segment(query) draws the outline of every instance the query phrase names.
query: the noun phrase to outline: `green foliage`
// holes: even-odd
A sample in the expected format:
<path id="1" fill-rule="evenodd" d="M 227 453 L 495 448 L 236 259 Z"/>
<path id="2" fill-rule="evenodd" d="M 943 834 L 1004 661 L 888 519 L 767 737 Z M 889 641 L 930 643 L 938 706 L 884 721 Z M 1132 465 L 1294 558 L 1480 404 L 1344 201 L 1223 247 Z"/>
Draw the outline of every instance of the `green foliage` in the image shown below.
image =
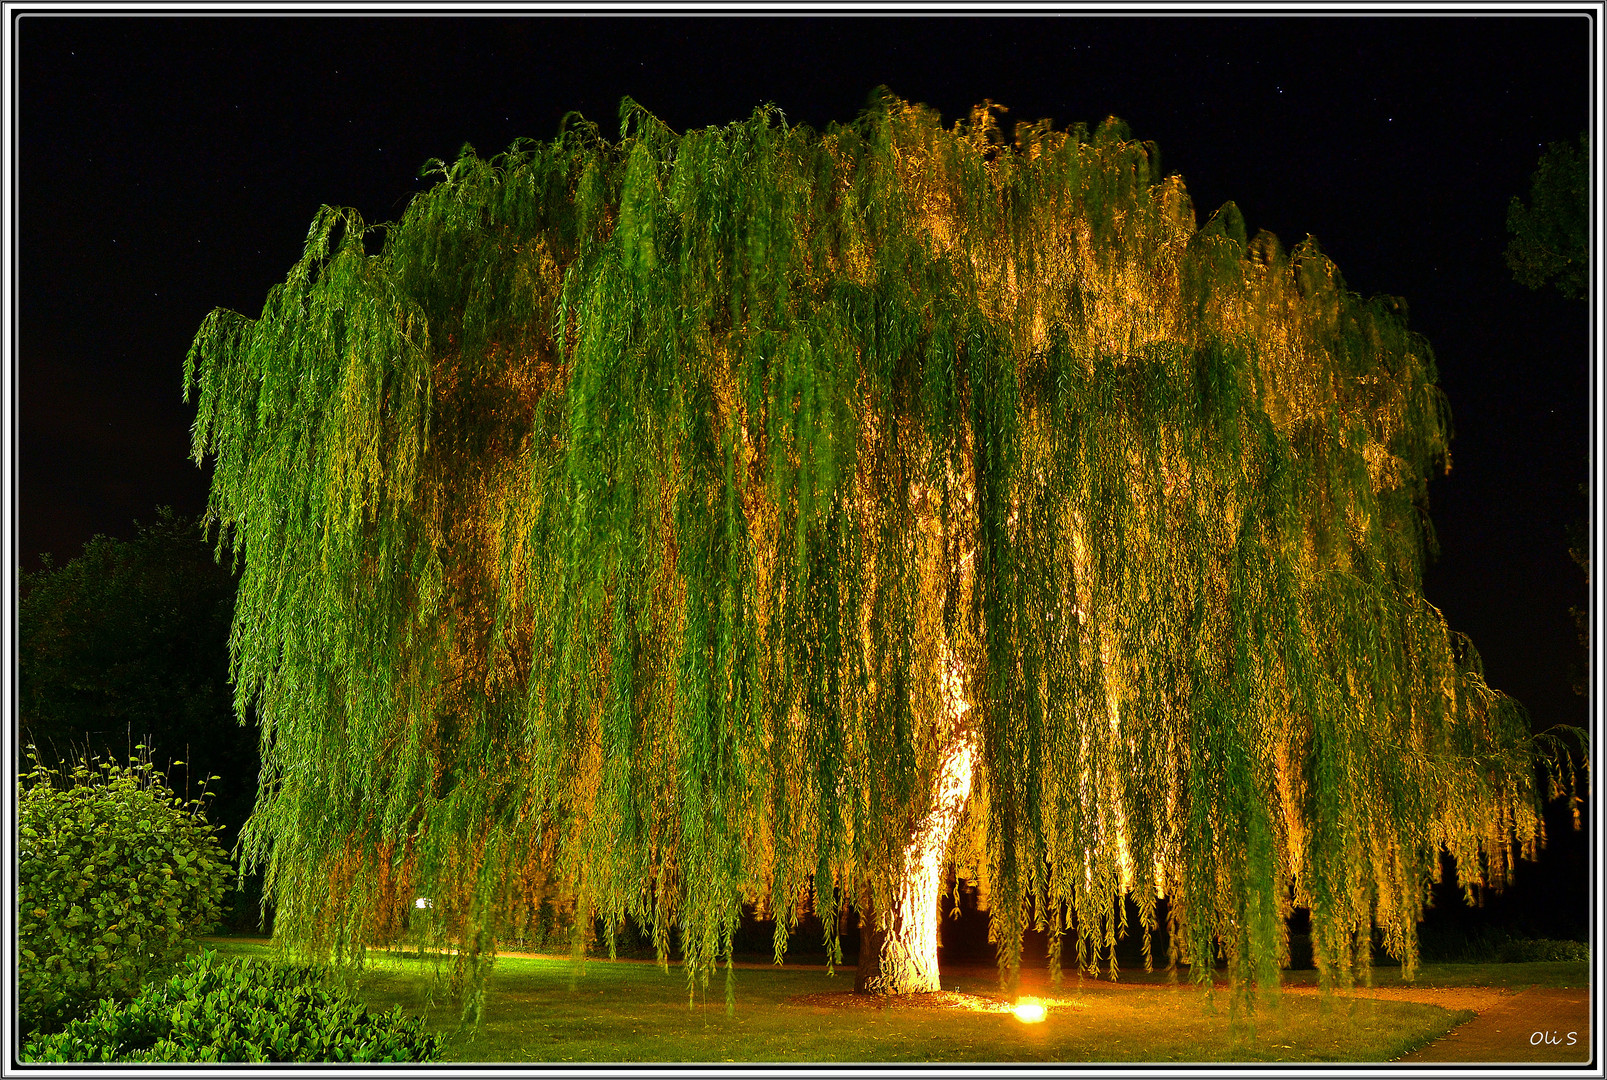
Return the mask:
<path id="1" fill-rule="evenodd" d="M 1502 944 L 1497 952 L 1499 961 L 1505 963 L 1550 962 L 1588 962 L 1590 958 L 1590 947 L 1587 942 L 1549 939 L 1511 939 Z"/>
<path id="2" fill-rule="evenodd" d="M 1489 928 L 1468 932 L 1459 932 L 1453 928 L 1441 928 L 1437 933 L 1425 934 L 1422 946 L 1422 957 L 1426 963 L 1471 964 L 1494 964 L 1548 962 L 1589 963 L 1590 945 L 1582 941 L 1516 937 L 1504 930 Z"/>
<path id="3" fill-rule="evenodd" d="M 50 1030 L 104 998 L 129 998 L 148 975 L 176 961 L 216 920 L 230 870 L 197 799 L 183 800 L 168 790 L 149 762 L 131 762 L 127 767 L 88 759 L 57 773 L 33 758 L 33 768 L 21 778 L 17 812 L 17 972 L 20 1016 L 24 1030 Z"/>
<path id="4" fill-rule="evenodd" d="M 1514 197 L 1508 206 L 1507 229 L 1513 235 L 1506 252 L 1507 263 L 1519 283 L 1536 290 L 1551 281 L 1565 298 L 1584 298 L 1589 283 L 1589 146 L 1586 134 L 1581 132 L 1577 145 L 1570 142 L 1553 143 L 1543 154 L 1532 177 L 1528 205 Z"/>
<path id="5" fill-rule="evenodd" d="M 481 973 L 498 940 L 550 898 L 581 928 L 632 919 L 665 955 L 673 925 L 695 978 L 728 956 L 744 902 L 775 920 L 777 949 L 807 909 L 833 929 L 844 896 L 886 905 L 945 753 L 970 748 L 979 778 L 950 857 L 987 899 L 1005 973 L 1015 970 L 1027 918 L 1075 934 L 1084 965 L 1128 929 L 1120 897 L 1133 896 L 1147 940 L 1164 894 L 1175 954 L 1203 974 L 1222 955 L 1239 986 L 1276 981 L 1292 905 L 1311 909 L 1313 957 L 1326 985 L 1367 975 L 1373 927 L 1410 968 L 1423 901 L 1446 848 L 1469 883 L 1506 881 L 1513 855 L 1540 843 L 1535 762 L 1553 751 L 1421 594 L 1427 473 L 1445 461 L 1448 415 L 1428 343 L 1407 328 L 1400 301 L 1355 296 L 1311 238 L 1289 251 L 1226 207 L 1201 231 L 1184 187 L 1119 121 L 1055 132 L 1046 121 L 1003 132 L 990 104 L 955 125 L 882 93 L 856 122 L 816 132 L 762 108 L 746 122 L 677 134 L 627 99 L 617 143 L 570 117 L 553 143 L 520 143 L 488 161 L 466 149 L 368 252 L 356 212 L 323 208 L 298 262 L 255 319 L 218 310 L 200 327 L 185 368 L 199 405 L 193 452 L 216 459 L 210 509 L 244 564 L 233 635 L 237 705 L 260 710 L 265 752 L 261 796 L 244 840 L 279 905 L 279 934 L 316 952 L 347 956 L 393 936 L 408 897 L 430 895 L 463 975 Z"/>
<path id="6" fill-rule="evenodd" d="M 442 1036 L 426 1031 L 421 1020 L 404 1016 L 400 1008 L 375 1015 L 339 987 L 329 970 L 307 965 L 282 965 L 260 960 L 221 961 L 208 952 L 191 958 L 167 979 L 152 981 L 128 1002 L 104 1001 L 94 1013 L 53 1034 L 36 1037 L 23 1046 L 22 1060 L 33 1062 L 409 1062 L 435 1061 L 442 1049 Z"/>
<path id="7" fill-rule="evenodd" d="M 506 940 L 513 949 L 535 948 L 540 949 L 567 948 L 575 937 L 573 925 L 573 912 L 564 912 L 554 905 L 550 898 L 544 898 L 532 908 L 524 908 L 517 912 L 519 919 L 509 930 Z M 620 927 L 622 934 L 626 928 Z"/>
<path id="8" fill-rule="evenodd" d="M 209 810 L 212 821 L 226 826 L 230 843 L 251 810 L 259 764 L 254 726 L 236 724 L 229 678 L 229 639 L 236 583 L 230 568 L 218 562 L 198 523 L 161 508 L 154 523 L 138 524 L 132 541 L 97 536 L 71 561 L 22 576 L 18 609 L 18 707 L 22 745 L 37 744 L 41 757 L 56 765 L 78 751 L 123 756 L 134 742 L 144 743 L 153 762 L 186 761 L 190 776 L 220 775 Z"/>

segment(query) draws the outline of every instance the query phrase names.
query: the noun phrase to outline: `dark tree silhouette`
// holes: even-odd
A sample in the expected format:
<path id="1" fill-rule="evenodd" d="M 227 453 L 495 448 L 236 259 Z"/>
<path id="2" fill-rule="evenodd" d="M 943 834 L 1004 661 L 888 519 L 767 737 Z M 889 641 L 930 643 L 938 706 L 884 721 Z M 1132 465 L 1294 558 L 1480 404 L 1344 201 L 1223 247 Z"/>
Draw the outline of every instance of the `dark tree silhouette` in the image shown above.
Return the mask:
<path id="1" fill-rule="evenodd" d="M 1529 204 L 1525 205 L 1515 196 L 1508 206 L 1507 227 L 1512 236 L 1505 255 L 1508 264 L 1518 282 L 1536 291 L 1550 281 L 1565 298 L 1584 298 L 1589 284 L 1589 144 L 1585 133 L 1581 133 L 1577 146 L 1568 142 L 1553 143 L 1543 154 L 1531 179 Z"/>
<path id="2" fill-rule="evenodd" d="M 223 826 L 225 848 L 234 840 L 254 805 L 259 767 L 256 726 L 237 724 L 229 678 L 229 637 L 237 583 L 229 566 L 219 564 L 198 523 L 161 508 L 154 523 L 136 525 L 132 541 L 96 536 L 68 563 L 21 576 L 18 612 L 19 748 L 35 743 L 46 761 L 57 765 L 86 750 L 124 761 L 135 745 L 145 744 L 152 763 L 164 769 L 181 760 L 185 766 L 169 771 L 169 782 L 181 793 L 199 794 L 206 777 L 216 774 L 207 815 Z"/>

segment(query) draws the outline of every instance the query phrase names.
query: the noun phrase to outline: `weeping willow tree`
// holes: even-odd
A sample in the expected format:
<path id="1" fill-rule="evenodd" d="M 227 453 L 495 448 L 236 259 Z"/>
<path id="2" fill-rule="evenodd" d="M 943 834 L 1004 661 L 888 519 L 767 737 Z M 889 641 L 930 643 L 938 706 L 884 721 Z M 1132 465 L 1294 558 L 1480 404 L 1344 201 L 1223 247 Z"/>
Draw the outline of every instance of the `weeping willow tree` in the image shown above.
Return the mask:
<path id="1" fill-rule="evenodd" d="M 1374 932 L 1411 971 L 1417 923 L 1448 851 L 1467 890 L 1497 884 L 1542 841 L 1540 804 L 1573 780 L 1515 702 L 1486 686 L 1475 652 L 1421 596 L 1426 475 L 1446 461 L 1447 415 L 1430 351 L 1394 300 L 1358 298 L 1311 239 L 1288 251 L 1226 205 L 1199 228 L 1184 187 L 1114 118 L 1093 130 L 1018 123 L 1009 139 L 990 104 L 955 125 L 882 93 L 856 122 L 814 132 L 765 107 L 743 123 L 677 134 L 628 99 L 613 143 L 572 113 L 552 143 L 521 143 L 486 161 L 467 148 L 394 224 L 372 229 L 351 210 L 321 209 L 298 262 L 255 320 L 220 309 L 205 320 L 186 362 L 197 461 L 215 457 L 210 511 L 243 568 L 232 638 L 237 705 L 260 716 L 264 772 L 242 850 L 263 869 L 282 939 L 348 958 L 393 935 L 409 898 L 426 894 L 473 976 L 543 900 L 569 905 L 578 928 L 647 927 L 662 959 L 677 939 L 693 981 L 726 962 L 744 908 L 775 919 L 777 959 L 801 915 L 818 913 L 835 950 L 840 916 L 855 908 L 863 926 L 858 988 L 894 994 L 936 988 L 936 920 L 945 883 L 975 882 L 987 908 L 1004 978 L 1014 980 L 1027 927 L 1047 930 L 1057 978 L 1064 934 L 1083 966 L 1097 969 L 1122 933 L 1167 927 L 1170 955 L 1200 974 L 1225 957 L 1239 986 L 1275 986 L 1293 908 L 1309 908 L 1314 955 L 1325 986 L 1366 976 Z"/>

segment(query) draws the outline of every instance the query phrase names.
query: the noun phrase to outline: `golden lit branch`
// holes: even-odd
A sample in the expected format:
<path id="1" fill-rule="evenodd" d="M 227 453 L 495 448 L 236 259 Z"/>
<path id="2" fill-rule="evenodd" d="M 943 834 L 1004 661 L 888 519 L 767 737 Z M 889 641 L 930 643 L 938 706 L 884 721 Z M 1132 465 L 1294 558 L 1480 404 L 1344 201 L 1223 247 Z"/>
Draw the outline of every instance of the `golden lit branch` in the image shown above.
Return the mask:
<path id="1" fill-rule="evenodd" d="M 1291 903 L 1311 910 L 1313 947 L 1326 983 L 1365 975 L 1372 929 L 1409 965 L 1425 893 L 1448 850 L 1468 886 L 1506 879 L 1509 842 L 1540 844 L 1536 757 L 1567 768 L 1420 595 L 1426 476 L 1446 463 L 1446 414 L 1431 351 L 1390 300 L 1356 297 L 1310 239 L 1288 251 L 1227 204 L 1200 227 L 1182 181 L 1153 174 L 1154 151 L 1113 118 L 1093 129 L 1019 123 L 1012 142 L 991 103 L 954 126 L 886 94 L 855 122 L 814 133 L 765 108 L 743 123 L 676 134 L 628 100 L 615 143 L 584 122 L 486 161 L 467 151 L 390 226 L 371 257 L 355 212 L 321 209 L 300 259 L 255 319 L 217 311 L 201 326 L 187 362 L 197 459 L 215 458 L 210 510 L 244 563 L 232 641 L 238 705 L 263 725 L 263 783 L 244 851 L 263 867 L 285 940 L 352 956 L 393 929 L 396 897 L 427 896 L 471 977 L 542 900 L 572 914 L 576 936 L 630 919 L 705 980 L 749 904 L 777 918 L 777 945 L 811 907 L 834 936 L 845 901 L 893 941 L 866 980 L 888 989 L 935 987 L 937 893 L 950 859 L 977 875 L 1009 978 L 1027 923 L 1074 934 L 1080 964 L 1111 963 L 1131 895 L 1147 945 L 1164 894 L 1174 956 L 1202 962 L 1225 954 L 1238 984 L 1275 982 Z"/>

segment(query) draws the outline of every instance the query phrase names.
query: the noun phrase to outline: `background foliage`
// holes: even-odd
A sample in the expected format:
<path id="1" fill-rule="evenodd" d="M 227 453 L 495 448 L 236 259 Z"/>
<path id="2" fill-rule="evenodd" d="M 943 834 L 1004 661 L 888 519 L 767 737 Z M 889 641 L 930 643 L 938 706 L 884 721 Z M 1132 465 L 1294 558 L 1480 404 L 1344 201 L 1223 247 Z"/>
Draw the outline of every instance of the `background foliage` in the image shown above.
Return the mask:
<path id="1" fill-rule="evenodd" d="M 71 561 L 21 576 L 18 608 L 19 746 L 35 746 L 42 760 L 56 766 L 89 752 L 122 760 L 138 742 L 158 768 L 185 761 L 184 771 L 171 770 L 168 782 L 181 791 L 190 779 L 217 774 L 222 782 L 213 785 L 208 817 L 225 828 L 220 840 L 229 847 L 252 809 L 259 766 L 254 725 L 236 722 L 229 680 L 228 639 L 237 585 L 229 564 L 220 564 L 198 523 L 160 508 L 154 522 L 137 524 L 132 541 L 97 536 Z"/>
<path id="2" fill-rule="evenodd" d="M 1562 296 L 1572 299 L 1584 298 L 1589 285 L 1589 146 L 1586 134 L 1581 132 L 1577 145 L 1570 142 L 1554 143 L 1544 152 L 1533 175 L 1527 205 L 1515 196 L 1508 207 L 1507 226 L 1512 236 L 1505 258 L 1517 281 L 1534 290 L 1552 282 Z"/>
<path id="3" fill-rule="evenodd" d="M 200 328 L 186 370 L 200 403 L 194 453 L 217 456 L 210 509 L 245 562 L 234 626 L 236 705 L 262 717 L 265 776 L 245 843 L 265 870 L 287 941 L 346 956 L 392 934 L 406 896 L 429 894 L 470 972 L 544 899 L 648 927 L 661 950 L 674 923 L 695 976 L 726 955 L 744 900 L 776 919 L 778 950 L 803 910 L 830 927 L 845 896 L 884 902 L 941 757 L 960 740 L 976 747 L 978 783 L 951 856 L 988 899 L 1003 970 L 1014 971 L 1026 925 L 1072 930 L 1086 966 L 1128 929 L 1120 897 L 1133 895 L 1146 942 L 1163 894 L 1176 959 L 1226 958 L 1238 984 L 1275 982 L 1293 907 L 1310 909 L 1313 956 L 1326 984 L 1366 973 L 1373 928 L 1410 968 L 1423 900 L 1448 849 L 1466 883 L 1505 881 L 1514 853 L 1539 844 L 1536 742 L 1521 707 L 1485 685 L 1476 652 L 1421 597 L 1426 474 L 1445 463 L 1448 416 L 1428 343 L 1410 331 L 1399 300 L 1354 296 L 1311 238 L 1288 250 L 1226 204 L 1200 227 L 1184 186 L 1118 121 L 1056 132 L 1045 121 L 1003 130 L 993 105 L 952 126 L 885 93 L 855 123 L 813 132 L 763 108 L 743 123 L 676 134 L 627 99 L 616 143 L 572 115 L 558 138 L 483 160 L 467 149 L 395 224 L 373 231 L 350 210 L 321 209 L 300 260 L 254 320 L 220 309 Z"/>

